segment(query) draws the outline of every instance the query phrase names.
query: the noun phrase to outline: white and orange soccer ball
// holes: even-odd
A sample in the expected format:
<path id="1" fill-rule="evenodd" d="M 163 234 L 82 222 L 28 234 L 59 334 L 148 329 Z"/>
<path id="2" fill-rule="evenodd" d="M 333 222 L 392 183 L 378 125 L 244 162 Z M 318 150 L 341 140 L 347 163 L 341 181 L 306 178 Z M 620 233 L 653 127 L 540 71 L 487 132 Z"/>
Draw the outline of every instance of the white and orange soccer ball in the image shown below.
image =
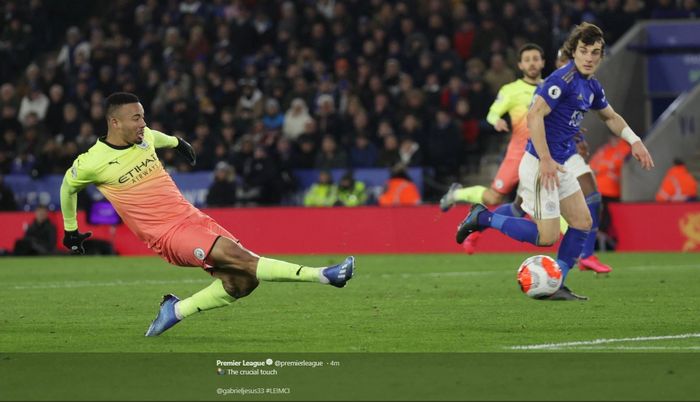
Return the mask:
<path id="1" fill-rule="evenodd" d="M 555 260 L 548 256 L 542 255 L 528 257 L 520 266 L 517 273 L 517 279 L 521 289 L 525 294 L 532 298 L 537 298 L 551 295 L 559 289 L 562 283 L 562 273 L 558 264 Z"/>

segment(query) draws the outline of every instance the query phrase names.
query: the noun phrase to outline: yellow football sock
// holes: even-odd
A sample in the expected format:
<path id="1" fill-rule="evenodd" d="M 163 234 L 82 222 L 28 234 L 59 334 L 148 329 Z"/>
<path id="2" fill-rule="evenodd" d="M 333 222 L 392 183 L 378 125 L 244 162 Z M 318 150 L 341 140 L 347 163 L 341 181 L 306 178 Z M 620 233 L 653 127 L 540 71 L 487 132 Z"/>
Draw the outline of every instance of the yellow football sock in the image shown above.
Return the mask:
<path id="1" fill-rule="evenodd" d="M 466 188 L 455 190 L 454 195 L 454 200 L 473 204 L 478 203 L 483 203 L 483 195 L 487 189 L 486 187 L 482 186 L 472 186 Z"/>
<path id="2" fill-rule="evenodd" d="M 261 257 L 258 262 L 256 275 L 259 280 L 268 281 L 281 281 L 285 282 L 289 281 L 302 282 L 321 282 L 322 280 L 320 272 L 322 268 L 309 267 L 268 258 Z"/>
<path id="3" fill-rule="evenodd" d="M 225 291 L 222 281 L 217 278 L 212 284 L 189 297 L 178 302 L 175 307 L 176 315 L 179 319 L 187 317 L 199 311 L 203 311 L 225 306 L 230 304 L 236 300 Z"/>

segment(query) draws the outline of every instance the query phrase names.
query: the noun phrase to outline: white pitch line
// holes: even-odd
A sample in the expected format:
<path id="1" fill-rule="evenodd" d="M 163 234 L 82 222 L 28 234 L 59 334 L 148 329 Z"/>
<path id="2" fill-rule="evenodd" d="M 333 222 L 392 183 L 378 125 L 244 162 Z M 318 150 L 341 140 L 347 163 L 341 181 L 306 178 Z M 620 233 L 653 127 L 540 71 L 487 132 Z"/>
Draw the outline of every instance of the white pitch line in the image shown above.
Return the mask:
<path id="1" fill-rule="evenodd" d="M 46 283 L 38 285 L 20 285 L 10 286 L 4 289 L 20 290 L 41 289 L 83 288 L 84 287 L 100 287 L 123 286 L 153 285 L 170 284 L 204 283 L 208 281 L 204 279 L 184 279 L 180 280 L 150 280 L 128 281 L 123 281 L 119 280 L 115 281 L 103 282 L 77 281 L 73 282 L 58 282 Z"/>
<path id="2" fill-rule="evenodd" d="M 700 346 L 613 346 L 583 346 L 576 349 L 583 350 L 700 350 Z"/>
<path id="3" fill-rule="evenodd" d="M 637 342 L 663 340 L 696 338 L 700 338 L 700 333 L 691 333 L 687 334 L 660 336 L 636 337 L 626 338 L 620 338 L 598 339 L 587 341 L 564 342 L 560 343 L 552 343 L 529 345 L 510 346 L 509 349 L 516 350 L 535 350 L 558 349 L 571 347 L 573 348 L 583 346 L 595 345 L 626 342 Z"/>

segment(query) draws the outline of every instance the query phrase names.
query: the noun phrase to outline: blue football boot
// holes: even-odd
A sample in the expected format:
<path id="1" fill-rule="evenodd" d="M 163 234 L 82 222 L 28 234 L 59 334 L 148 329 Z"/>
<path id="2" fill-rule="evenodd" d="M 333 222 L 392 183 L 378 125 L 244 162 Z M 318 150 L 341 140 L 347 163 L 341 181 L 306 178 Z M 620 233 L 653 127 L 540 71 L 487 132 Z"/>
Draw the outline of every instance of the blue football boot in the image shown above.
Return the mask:
<path id="1" fill-rule="evenodd" d="M 342 263 L 324 268 L 322 271 L 323 276 L 328 279 L 329 283 L 330 284 L 336 287 L 341 288 L 345 286 L 347 281 L 351 279 L 353 275 L 355 260 L 353 256 L 348 256 Z"/>
<path id="2" fill-rule="evenodd" d="M 160 309 L 156 318 L 151 324 L 145 334 L 146 337 L 157 336 L 164 332 L 176 324 L 181 321 L 175 314 L 175 305 L 180 299 L 171 293 L 163 296 L 162 302 L 160 304 Z"/>
<path id="3" fill-rule="evenodd" d="M 483 230 L 485 228 L 478 224 L 478 215 L 483 212 L 489 210 L 482 204 L 477 204 L 473 204 L 467 217 L 459 224 L 458 229 L 456 235 L 456 240 L 458 244 L 462 244 L 469 234 L 474 232 Z"/>

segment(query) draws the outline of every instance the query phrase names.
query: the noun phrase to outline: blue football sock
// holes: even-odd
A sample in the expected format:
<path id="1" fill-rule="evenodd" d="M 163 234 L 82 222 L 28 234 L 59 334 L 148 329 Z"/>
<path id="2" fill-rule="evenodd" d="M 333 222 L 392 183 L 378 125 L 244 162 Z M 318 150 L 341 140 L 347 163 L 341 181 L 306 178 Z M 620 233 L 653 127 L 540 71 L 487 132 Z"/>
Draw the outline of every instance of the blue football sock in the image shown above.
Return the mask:
<path id="1" fill-rule="evenodd" d="M 592 218 L 592 227 L 585 243 L 581 257 L 586 258 L 592 255 L 594 251 L 600 219 L 600 210 L 602 199 L 601 194 L 597 191 L 590 194 L 585 198 Z"/>
<path id="2" fill-rule="evenodd" d="M 502 204 L 493 211 L 493 213 L 505 216 L 512 217 L 524 217 L 525 213 L 517 204 L 513 203 L 506 203 Z"/>
<path id="3" fill-rule="evenodd" d="M 566 277 L 567 273 L 574 264 L 577 258 L 580 256 L 589 232 L 571 227 L 569 227 L 561 242 L 557 256 L 557 261 L 559 264 L 562 271 L 562 277 L 563 275 L 562 284 Z"/>
<path id="4" fill-rule="evenodd" d="M 537 225 L 533 222 L 524 218 L 510 217 L 493 213 L 489 221 L 489 226 L 500 231 L 506 235 L 514 239 L 523 242 L 527 242 L 537 246 L 538 232 Z"/>

